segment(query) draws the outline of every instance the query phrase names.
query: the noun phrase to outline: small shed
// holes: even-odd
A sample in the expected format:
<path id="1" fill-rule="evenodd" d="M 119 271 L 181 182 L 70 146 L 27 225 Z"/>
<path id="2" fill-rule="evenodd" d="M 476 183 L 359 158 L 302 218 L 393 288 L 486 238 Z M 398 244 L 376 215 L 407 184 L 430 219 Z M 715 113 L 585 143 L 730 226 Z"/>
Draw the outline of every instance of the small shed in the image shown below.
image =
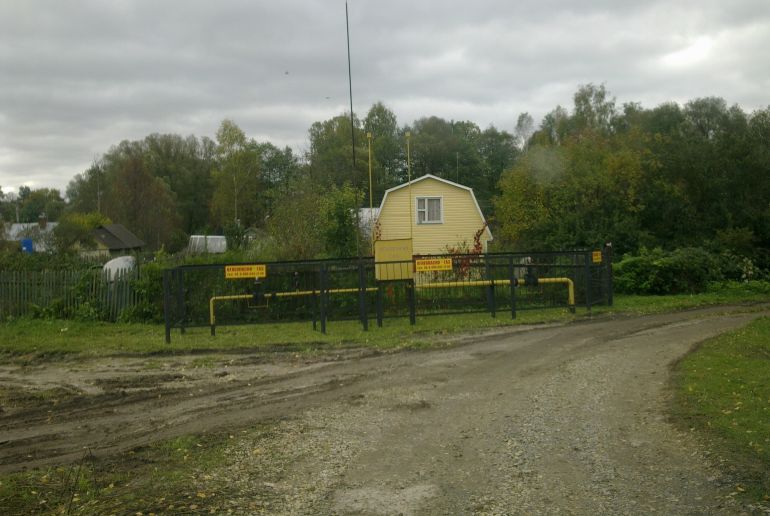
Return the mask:
<path id="1" fill-rule="evenodd" d="M 140 239 L 121 224 L 109 224 L 99 226 L 90 233 L 96 245 L 95 253 L 88 253 L 106 256 L 140 251 L 146 244 Z"/>
<path id="2" fill-rule="evenodd" d="M 393 240 L 412 239 L 413 255 L 444 254 L 451 248 L 466 247 L 472 249 L 476 233 L 481 232 L 480 241 L 483 253 L 487 251 L 488 242 L 493 238 L 473 192 L 471 188 L 428 174 L 392 188 L 386 191 L 381 204 L 375 230 L 377 240 Z"/>

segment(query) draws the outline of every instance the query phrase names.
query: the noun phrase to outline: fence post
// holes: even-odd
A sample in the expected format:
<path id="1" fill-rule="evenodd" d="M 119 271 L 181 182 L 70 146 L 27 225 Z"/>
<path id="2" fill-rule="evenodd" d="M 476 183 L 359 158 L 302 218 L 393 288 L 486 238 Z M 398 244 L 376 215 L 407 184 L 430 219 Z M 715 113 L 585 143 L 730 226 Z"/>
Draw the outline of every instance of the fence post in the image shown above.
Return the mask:
<path id="1" fill-rule="evenodd" d="M 490 274 L 490 267 L 488 259 L 485 257 L 484 261 L 485 267 L 485 272 L 486 280 L 490 282 L 487 288 L 487 295 L 488 307 L 490 311 L 492 318 L 496 318 L 495 288 L 494 282 L 494 278 Z"/>
<path id="2" fill-rule="evenodd" d="M 359 313 L 362 326 L 364 331 L 368 331 L 367 297 L 366 284 L 366 277 L 363 260 L 359 259 Z"/>
<path id="3" fill-rule="evenodd" d="M 170 308 L 171 304 L 170 281 L 170 270 L 166 268 L 163 272 L 163 289 L 164 295 L 163 299 L 164 307 L 165 337 L 165 342 L 170 345 L 171 339 L 171 319 Z"/>
<path id="4" fill-rule="evenodd" d="M 585 299 L 586 307 L 589 312 L 591 311 L 591 270 L 590 271 L 591 263 L 591 251 L 584 251 L 584 265 L 585 287 Z"/>
<path id="5" fill-rule="evenodd" d="M 608 306 L 613 306 L 613 282 L 612 259 L 613 259 L 612 246 L 612 242 L 607 242 L 604 248 L 605 274 L 605 280 L 607 295 L 607 300 Z"/>
<path id="6" fill-rule="evenodd" d="M 317 317 L 319 306 L 319 300 L 314 287 L 311 297 L 312 297 L 312 324 L 314 332 L 317 328 Z"/>
<path id="7" fill-rule="evenodd" d="M 514 273 L 513 256 L 509 256 L 508 261 L 508 269 L 510 285 L 511 314 L 511 319 L 516 319 L 516 293 L 515 295 L 516 287 L 516 281 Z"/>
<path id="8" fill-rule="evenodd" d="M 326 273 L 327 273 L 325 264 L 322 264 L 320 269 L 319 286 L 320 313 L 319 316 L 320 318 L 321 332 L 326 335 L 326 320 L 327 316 L 326 311 L 327 308 L 326 303 Z"/>
<path id="9" fill-rule="evenodd" d="M 412 279 L 407 282 L 408 299 L 409 311 L 410 325 L 416 325 L 416 310 L 415 281 L 416 280 Z"/>
<path id="10" fill-rule="evenodd" d="M 120 277 L 120 270 L 116 270 L 114 275 L 109 273 L 109 280 L 107 284 L 109 306 L 110 316 L 109 314 L 110 321 L 114 322 L 117 318 L 118 281 Z"/>
<path id="11" fill-rule="evenodd" d="M 184 294 L 184 275 L 182 269 L 178 268 L 176 269 L 177 297 L 177 308 L 179 319 L 180 330 L 181 334 L 185 334 L 185 322 L 186 316 L 184 302 L 185 295 Z"/>
<path id="12" fill-rule="evenodd" d="M 382 288 L 382 284 L 378 280 L 377 284 L 376 303 L 377 323 L 378 327 L 383 327 L 383 309 Z"/>

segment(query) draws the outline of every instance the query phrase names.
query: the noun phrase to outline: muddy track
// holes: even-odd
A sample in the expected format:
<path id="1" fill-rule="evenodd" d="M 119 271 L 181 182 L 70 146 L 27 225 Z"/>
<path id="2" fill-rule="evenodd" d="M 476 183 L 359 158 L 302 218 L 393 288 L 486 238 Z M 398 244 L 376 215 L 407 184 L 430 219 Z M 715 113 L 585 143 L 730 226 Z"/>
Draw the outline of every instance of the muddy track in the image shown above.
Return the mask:
<path id="1" fill-rule="evenodd" d="M 298 399 L 303 405 L 324 399 L 328 391 L 342 391 L 366 373 L 338 370 L 345 362 L 318 362 L 302 365 L 290 364 L 291 372 L 281 368 L 273 375 L 256 372 L 254 366 L 226 367 L 237 372 L 221 376 L 220 368 L 213 367 L 181 374 L 152 376 L 139 371 L 132 374 L 121 371 L 113 378 L 104 380 L 100 360 L 90 365 L 79 364 L 80 383 L 89 381 L 83 378 L 97 371 L 98 377 L 90 383 L 106 390 L 94 395 L 80 394 L 50 406 L 36 406 L 5 410 L 0 421 L 0 468 L 3 472 L 77 460 L 89 449 L 94 455 L 106 455 L 133 448 L 155 440 L 182 434 L 212 431 L 244 425 L 256 420 L 281 417 L 292 410 Z M 131 379 L 135 377 L 144 381 L 140 388 Z"/>
<path id="2" fill-rule="evenodd" d="M 768 313 L 768 308 L 720 307 L 653 316 L 604 318 L 573 324 L 513 328 L 488 334 L 456 337 L 448 348 L 374 355 L 360 350 L 337 351 L 312 357 L 293 354 L 207 354 L 202 368 L 201 355 L 154 357 L 151 368 L 140 359 L 128 357 L 0 368 L 0 386 L 10 401 L 0 414 L 0 472 L 79 460 L 86 450 L 101 457 L 181 434 L 233 430 L 266 421 L 285 421 L 287 435 L 308 424 L 312 431 L 302 430 L 302 446 L 324 441 L 323 448 L 336 450 L 333 456 L 305 452 L 282 480 L 281 489 L 299 505 L 276 508 L 276 512 L 390 514 L 395 506 L 402 513 L 504 513 L 513 502 L 525 512 L 567 507 L 587 488 L 597 499 L 579 506 L 576 512 L 614 511 L 608 499 L 633 492 L 639 506 L 629 505 L 619 512 L 646 510 L 696 510 L 721 499 L 715 477 L 709 466 L 679 455 L 680 437 L 664 420 L 668 366 L 698 342 Z M 663 452 L 681 463 L 658 466 L 681 476 L 701 500 L 694 506 L 651 497 L 645 489 L 664 489 L 648 476 L 660 475 L 655 462 Z M 550 507 L 537 500 L 538 485 L 549 486 Z M 377 498 L 387 499 L 390 509 L 378 513 Z M 331 479 L 327 487 L 308 480 L 320 476 Z M 508 495 L 487 494 L 494 484 Z M 315 485 L 312 493 L 302 491 L 308 483 Z M 695 457 L 697 449 L 681 448 Z M 280 443 L 284 449 L 298 443 Z"/>
<path id="3" fill-rule="evenodd" d="M 192 368 L 179 356 L 167 357 L 168 366 L 153 374 L 135 364 L 133 358 L 101 359 L 86 362 L 50 364 L 43 367 L 6 372 L 2 380 L 24 385 L 24 377 L 56 378 L 55 388 L 76 391 L 84 384 L 91 385 L 93 394 L 81 393 L 51 405 L 29 406 L 17 410 L 6 409 L 0 418 L 0 471 L 4 472 L 78 460 L 87 449 L 96 455 L 112 454 L 156 440 L 190 432 L 204 432 L 236 427 L 260 420 L 278 418 L 332 399 L 340 399 L 358 392 L 357 383 L 366 378 L 369 388 L 375 388 L 385 374 L 408 376 L 417 364 L 426 360 L 453 360 L 457 354 L 489 358 L 500 351 L 495 341 L 507 341 L 511 335 L 545 330 L 542 326 L 514 328 L 491 335 L 454 337 L 459 348 L 429 352 L 405 352 L 394 355 L 370 355 L 352 352 L 354 359 L 342 358 L 339 352 L 303 360 L 290 353 L 279 353 L 268 358 L 263 355 L 211 355 L 211 360 L 216 366 Z M 577 324 L 546 330 L 571 337 L 565 346 L 571 360 L 577 358 L 583 348 L 594 349 L 604 343 L 664 326 L 674 321 L 692 319 L 693 313 Z M 536 360 L 521 372 L 525 375 L 534 374 L 540 369 L 552 367 L 563 360 L 550 361 Z M 76 376 L 77 382 L 67 383 L 65 377 Z M 697 311 L 698 317 L 710 311 Z"/>

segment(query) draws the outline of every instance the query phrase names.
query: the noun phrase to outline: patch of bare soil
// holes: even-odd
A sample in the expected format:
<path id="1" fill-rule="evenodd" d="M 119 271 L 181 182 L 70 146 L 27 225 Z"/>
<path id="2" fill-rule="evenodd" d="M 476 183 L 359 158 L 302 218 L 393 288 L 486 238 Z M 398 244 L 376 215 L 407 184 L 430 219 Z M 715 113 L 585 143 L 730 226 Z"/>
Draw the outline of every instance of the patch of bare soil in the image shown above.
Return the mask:
<path id="1" fill-rule="evenodd" d="M 97 360 L 0 367 L 0 472 L 78 460 L 86 448 L 97 457 L 108 457 L 159 439 L 185 434 L 239 429 L 269 422 L 275 430 L 234 440 L 221 471 L 207 471 L 203 480 L 229 486 L 230 510 L 236 513 L 321 514 L 399 514 L 666 513 L 733 513 L 745 510 L 735 499 L 732 483 L 693 439 L 666 422 L 668 366 L 699 341 L 746 324 L 766 312 L 742 313 L 733 309 L 714 308 L 663 315 L 602 319 L 574 325 L 522 328 L 475 338 L 447 349 L 379 355 L 355 349 L 310 357 L 296 354 L 223 354 Z M 201 479 L 200 491 L 214 489 Z"/>

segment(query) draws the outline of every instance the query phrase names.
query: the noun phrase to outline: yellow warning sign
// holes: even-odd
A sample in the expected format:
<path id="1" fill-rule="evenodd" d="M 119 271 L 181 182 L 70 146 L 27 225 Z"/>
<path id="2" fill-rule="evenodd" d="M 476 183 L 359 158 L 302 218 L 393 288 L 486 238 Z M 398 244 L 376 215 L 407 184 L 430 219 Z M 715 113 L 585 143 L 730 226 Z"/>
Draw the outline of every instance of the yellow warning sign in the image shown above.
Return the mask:
<path id="1" fill-rule="evenodd" d="M 266 278 L 266 264 L 248 264 L 246 265 L 233 265 L 225 266 L 225 279 Z"/>
<path id="2" fill-rule="evenodd" d="M 436 258 L 434 259 L 415 259 L 415 271 L 418 272 L 443 271 L 452 271 L 452 258 Z"/>
<path id="3" fill-rule="evenodd" d="M 602 263 L 602 252 L 600 251 L 593 251 L 592 254 L 592 259 L 593 263 Z"/>

